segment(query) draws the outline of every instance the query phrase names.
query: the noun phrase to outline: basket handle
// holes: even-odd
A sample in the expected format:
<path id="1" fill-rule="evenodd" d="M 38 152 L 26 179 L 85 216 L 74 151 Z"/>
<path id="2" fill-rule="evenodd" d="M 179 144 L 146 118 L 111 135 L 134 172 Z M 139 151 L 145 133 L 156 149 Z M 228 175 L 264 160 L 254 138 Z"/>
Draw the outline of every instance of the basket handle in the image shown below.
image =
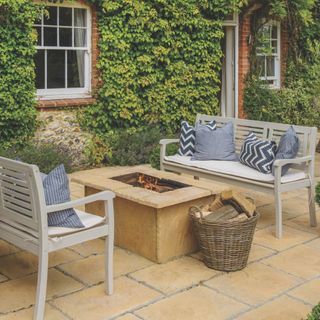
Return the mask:
<path id="1" fill-rule="evenodd" d="M 203 214 L 203 213 L 200 207 L 198 206 L 191 206 L 189 209 L 189 213 L 190 215 L 195 217 L 195 213 L 198 212 L 200 213 L 200 217 L 199 219 L 202 224 Z"/>

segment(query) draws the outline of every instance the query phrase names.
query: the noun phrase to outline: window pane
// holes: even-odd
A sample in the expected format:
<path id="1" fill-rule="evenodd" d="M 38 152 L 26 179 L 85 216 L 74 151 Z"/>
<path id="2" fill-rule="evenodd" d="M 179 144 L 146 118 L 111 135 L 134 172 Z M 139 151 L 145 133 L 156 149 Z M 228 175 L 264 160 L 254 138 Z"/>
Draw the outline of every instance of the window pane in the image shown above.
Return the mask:
<path id="1" fill-rule="evenodd" d="M 258 56 L 257 59 L 257 71 L 259 75 L 259 76 L 264 77 L 265 77 L 265 57 L 263 56 Z"/>
<path id="2" fill-rule="evenodd" d="M 63 50 L 48 50 L 47 53 L 47 85 L 48 89 L 53 88 L 65 88 L 65 51 Z"/>
<path id="3" fill-rule="evenodd" d="M 46 7 L 49 14 L 49 17 L 45 12 L 44 17 L 44 24 L 47 25 L 57 25 L 57 7 L 52 6 Z"/>
<path id="4" fill-rule="evenodd" d="M 60 7 L 59 10 L 59 25 L 62 26 L 72 26 L 72 8 L 68 8 Z"/>
<path id="5" fill-rule="evenodd" d="M 76 50 L 78 51 L 73 50 L 75 51 L 68 51 L 68 88 L 77 88 L 84 87 L 85 57 L 85 53 L 84 51 Z"/>
<path id="6" fill-rule="evenodd" d="M 36 88 L 39 89 L 44 89 L 45 87 L 45 61 L 44 56 L 45 50 L 38 50 L 35 56 L 35 63 L 36 81 Z"/>
<path id="7" fill-rule="evenodd" d="M 87 11 L 88 10 L 84 9 L 75 8 L 74 11 L 74 25 L 78 27 L 86 27 L 87 25 Z"/>
<path id="8" fill-rule="evenodd" d="M 271 32 L 272 39 L 277 39 L 277 28 L 278 27 L 274 26 L 272 28 L 272 34 Z"/>
<path id="9" fill-rule="evenodd" d="M 37 37 L 37 45 L 40 46 L 41 46 L 41 35 L 42 37 L 41 27 L 36 27 Z"/>
<path id="10" fill-rule="evenodd" d="M 277 53 L 277 42 L 278 41 L 274 40 L 271 42 L 272 48 L 272 53 Z"/>
<path id="11" fill-rule="evenodd" d="M 265 58 L 267 59 L 267 76 L 270 77 L 274 77 L 275 75 L 275 58 L 273 57 L 269 57 Z"/>
<path id="12" fill-rule="evenodd" d="M 44 30 L 44 45 L 47 46 L 57 46 L 57 28 L 51 27 L 45 27 Z"/>
<path id="13" fill-rule="evenodd" d="M 59 33 L 60 41 L 60 46 L 66 46 L 71 47 L 72 45 L 72 29 L 70 28 L 61 28 L 59 29 L 60 35 Z"/>
<path id="14" fill-rule="evenodd" d="M 74 32 L 74 46 L 77 47 L 86 47 L 87 43 L 86 38 L 86 29 L 75 29 Z"/>

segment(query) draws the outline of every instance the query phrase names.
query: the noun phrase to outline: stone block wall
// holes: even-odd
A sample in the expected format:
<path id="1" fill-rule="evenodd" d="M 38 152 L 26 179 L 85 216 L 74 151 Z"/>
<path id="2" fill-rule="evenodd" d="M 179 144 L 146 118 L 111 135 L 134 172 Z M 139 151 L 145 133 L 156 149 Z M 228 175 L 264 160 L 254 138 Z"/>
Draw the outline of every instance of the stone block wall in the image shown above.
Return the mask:
<path id="1" fill-rule="evenodd" d="M 80 127 L 76 110 L 72 109 L 62 109 L 64 110 L 44 111 L 38 113 L 39 128 L 37 130 L 35 137 L 35 142 L 44 143 L 53 143 L 62 148 L 69 151 L 75 165 L 82 165 L 85 161 L 84 149 L 89 136 L 89 134 L 82 131 Z"/>

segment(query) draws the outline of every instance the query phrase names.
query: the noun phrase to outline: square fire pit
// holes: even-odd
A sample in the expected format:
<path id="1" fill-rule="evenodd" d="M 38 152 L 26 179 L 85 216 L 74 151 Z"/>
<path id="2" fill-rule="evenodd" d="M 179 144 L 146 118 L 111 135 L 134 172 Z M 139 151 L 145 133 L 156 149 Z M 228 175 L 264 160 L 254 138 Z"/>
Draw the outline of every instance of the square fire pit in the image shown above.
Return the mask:
<path id="1" fill-rule="evenodd" d="M 112 190 L 117 195 L 114 202 L 115 216 L 115 244 L 121 247 L 132 251 L 158 263 L 163 263 L 175 257 L 197 251 L 197 245 L 192 230 L 191 222 L 188 215 L 189 206 L 205 204 L 212 200 L 214 194 L 223 190 L 210 183 L 196 180 L 171 173 L 159 171 L 146 166 L 137 166 L 135 167 L 124 167 L 102 168 L 78 172 L 72 175 L 72 181 L 85 185 L 85 195 L 90 195 L 105 190 Z M 104 208 L 102 203 L 97 202 L 86 206 L 86 211 L 95 214 L 104 215 Z"/>

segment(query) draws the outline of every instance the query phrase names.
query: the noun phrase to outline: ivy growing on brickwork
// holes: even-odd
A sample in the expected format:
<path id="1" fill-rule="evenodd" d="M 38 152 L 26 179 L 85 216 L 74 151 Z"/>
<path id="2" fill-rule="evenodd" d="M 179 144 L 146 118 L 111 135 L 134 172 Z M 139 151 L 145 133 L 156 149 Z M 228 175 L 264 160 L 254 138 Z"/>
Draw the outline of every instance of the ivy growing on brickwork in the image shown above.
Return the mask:
<path id="1" fill-rule="evenodd" d="M 176 131 L 182 118 L 193 122 L 196 113 L 217 114 L 219 110 L 220 73 L 222 52 L 220 42 L 223 36 L 222 22 L 225 15 L 239 6 L 240 1 L 204 0 L 124 0 L 91 0 L 98 8 L 98 21 L 100 37 L 99 47 L 100 53 L 98 67 L 100 71 L 102 85 L 98 92 L 97 104 L 88 109 L 84 117 L 84 124 L 97 134 L 102 135 L 114 128 L 132 128 L 152 124 L 159 124 L 164 128 L 168 127 Z"/>
<path id="2" fill-rule="evenodd" d="M 254 41 L 252 45 L 251 58 L 251 71 L 247 78 L 244 101 L 244 106 L 246 114 L 249 118 L 266 121 L 271 121 L 314 126 L 320 127 L 320 12 L 320 0 L 294 0 L 288 1 L 278 0 L 274 0 L 264 4 L 253 16 L 252 20 L 252 32 Z M 288 57 L 286 62 L 287 66 L 284 82 L 279 90 L 270 89 L 259 79 L 259 75 L 255 67 L 256 45 L 259 42 L 258 31 L 261 26 L 259 23 L 261 17 L 280 20 L 283 27 L 288 31 L 289 43 Z"/>
<path id="3" fill-rule="evenodd" d="M 35 35 L 32 28 L 34 19 L 38 13 L 38 7 L 28 0 L 0 0 L 0 138 L 0 147 L 6 148 L 14 144 L 23 144 L 29 137 L 33 136 L 36 124 L 35 95 L 35 74 L 33 57 L 35 53 Z"/>

